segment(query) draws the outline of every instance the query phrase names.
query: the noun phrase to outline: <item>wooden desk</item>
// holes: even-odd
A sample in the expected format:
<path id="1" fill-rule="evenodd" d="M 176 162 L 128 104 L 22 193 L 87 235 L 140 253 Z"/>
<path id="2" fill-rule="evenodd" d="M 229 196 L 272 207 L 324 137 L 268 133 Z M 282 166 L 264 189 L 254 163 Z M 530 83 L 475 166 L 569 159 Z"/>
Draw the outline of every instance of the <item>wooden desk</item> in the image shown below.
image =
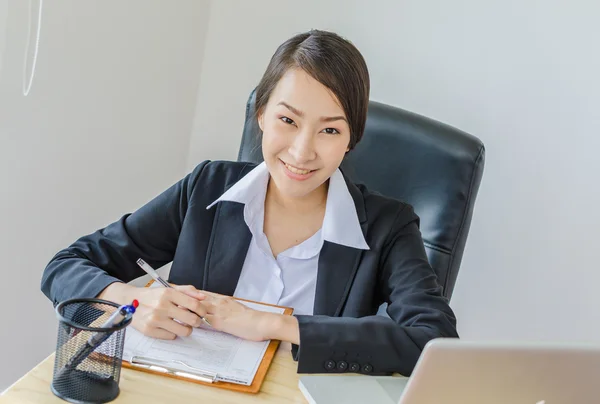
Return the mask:
<path id="1" fill-rule="evenodd" d="M 163 377 L 142 372 L 123 368 L 121 373 L 120 386 L 120 395 L 113 403 L 188 403 L 229 403 L 234 404 L 257 403 L 307 403 L 298 387 L 297 363 L 293 361 L 290 352 L 290 345 L 282 343 L 274 358 L 260 392 L 255 395 L 234 392 Z M 34 404 L 41 403 L 60 404 L 66 402 L 53 395 L 50 389 L 52 379 L 54 360 L 54 355 L 51 355 L 29 372 L 0 397 L 0 404 Z"/>

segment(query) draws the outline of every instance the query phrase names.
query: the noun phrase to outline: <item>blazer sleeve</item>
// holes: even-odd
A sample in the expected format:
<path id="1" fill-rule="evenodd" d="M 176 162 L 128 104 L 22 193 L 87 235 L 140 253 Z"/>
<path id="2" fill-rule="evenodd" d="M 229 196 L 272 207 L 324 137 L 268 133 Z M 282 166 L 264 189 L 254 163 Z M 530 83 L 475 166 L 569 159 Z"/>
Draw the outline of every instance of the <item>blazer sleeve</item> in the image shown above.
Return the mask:
<path id="1" fill-rule="evenodd" d="M 184 178 L 133 213 L 125 215 L 115 222 L 102 229 L 80 238 L 67 248 L 57 253 L 48 264 L 42 275 L 41 290 L 55 305 L 64 300 L 80 297 L 95 297 L 110 284 L 116 282 L 128 282 L 145 274 L 135 263 L 140 257 L 156 268 L 160 267 L 173 260 L 180 232 L 196 182 L 207 162 L 203 162 Z"/>
<path id="2" fill-rule="evenodd" d="M 299 322 L 300 344 L 294 347 L 294 355 L 298 362 L 298 373 L 309 373 L 339 372 L 339 358 L 357 358 L 353 363 L 359 367 L 358 373 L 386 375 L 396 372 L 406 376 L 410 375 L 426 343 L 437 337 L 458 337 L 455 316 L 442 294 L 442 289 L 433 270 L 428 262 L 419 228 L 419 219 L 410 206 L 406 205 L 398 214 L 383 248 L 380 263 L 380 287 L 388 304 L 387 312 L 390 318 L 375 315 L 358 318 L 300 315 L 296 316 Z M 348 363 L 341 369 L 354 371 L 351 367 Z"/>

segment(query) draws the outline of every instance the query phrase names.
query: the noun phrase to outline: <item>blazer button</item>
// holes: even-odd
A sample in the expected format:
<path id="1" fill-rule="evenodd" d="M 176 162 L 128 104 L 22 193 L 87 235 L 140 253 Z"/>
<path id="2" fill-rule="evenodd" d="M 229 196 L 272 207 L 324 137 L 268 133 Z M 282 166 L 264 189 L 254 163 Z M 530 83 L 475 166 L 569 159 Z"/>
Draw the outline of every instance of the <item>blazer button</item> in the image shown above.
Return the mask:
<path id="1" fill-rule="evenodd" d="M 343 372 L 347 371 L 348 367 L 348 363 L 347 362 L 342 360 L 337 363 L 337 369 Z"/>
<path id="2" fill-rule="evenodd" d="M 365 364 L 362 369 L 364 373 L 369 373 L 373 371 L 373 367 L 369 364 Z"/>
<path id="3" fill-rule="evenodd" d="M 360 365 L 357 363 L 351 363 L 349 367 L 349 371 L 355 373 L 359 372 L 360 368 Z"/>
<path id="4" fill-rule="evenodd" d="M 334 370 L 336 367 L 336 363 L 332 360 L 327 360 L 324 364 L 325 369 L 329 371 Z"/>

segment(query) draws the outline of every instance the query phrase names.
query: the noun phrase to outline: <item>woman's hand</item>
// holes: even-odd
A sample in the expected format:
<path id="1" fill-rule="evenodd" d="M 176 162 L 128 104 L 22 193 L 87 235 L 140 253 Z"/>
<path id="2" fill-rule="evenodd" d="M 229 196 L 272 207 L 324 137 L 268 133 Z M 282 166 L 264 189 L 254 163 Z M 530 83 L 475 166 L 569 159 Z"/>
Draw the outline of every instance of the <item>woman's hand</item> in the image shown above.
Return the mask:
<path id="1" fill-rule="evenodd" d="M 239 302 L 232 297 L 204 291 L 200 291 L 207 297 L 204 301 L 208 313 L 206 317 L 214 329 L 234 335 L 243 339 L 255 341 L 260 341 L 272 339 L 276 339 L 297 344 L 299 343 L 299 332 L 297 318 L 290 316 L 254 310 Z"/>
<path id="2" fill-rule="evenodd" d="M 202 322 L 200 316 L 206 316 L 206 307 L 202 301 L 206 296 L 191 285 L 183 286 L 173 285 L 174 289 L 166 288 L 137 288 L 135 297 L 140 303 L 133 318 L 132 326 L 147 336 L 162 339 L 174 339 L 178 336 L 190 336 L 193 327 L 198 327 Z"/>
<path id="3" fill-rule="evenodd" d="M 277 321 L 277 314 L 258 311 L 250 308 L 231 297 L 204 291 L 200 291 L 207 296 L 204 302 L 208 313 L 206 318 L 211 324 L 214 329 L 231 334 L 246 340 L 259 341 L 270 339 L 269 330 L 272 329 Z"/>

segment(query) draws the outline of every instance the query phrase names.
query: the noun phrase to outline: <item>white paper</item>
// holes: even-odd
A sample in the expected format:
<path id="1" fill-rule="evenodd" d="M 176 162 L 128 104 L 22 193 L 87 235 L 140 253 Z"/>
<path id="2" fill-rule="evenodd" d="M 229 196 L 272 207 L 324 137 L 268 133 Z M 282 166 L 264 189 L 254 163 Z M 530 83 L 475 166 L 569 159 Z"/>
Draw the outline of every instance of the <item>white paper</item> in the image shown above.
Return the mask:
<path id="1" fill-rule="evenodd" d="M 189 337 L 178 337 L 174 340 L 163 340 L 147 337 L 132 327 L 127 327 L 123 358 L 123 360 L 130 362 L 133 356 L 140 356 L 167 361 L 177 360 L 202 371 L 217 374 L 217 380 L 226 381 L 246 385 L 251 384 L 270 341 L 249 341 L 202 326 L 202 328 L 195 328 Z M 249 302 L 239 301 L 252 309 L 282 314 L 285 309 Z M 186 372 L 187 368 L 183 364 L 171 363 L 168 367 Z"/>

